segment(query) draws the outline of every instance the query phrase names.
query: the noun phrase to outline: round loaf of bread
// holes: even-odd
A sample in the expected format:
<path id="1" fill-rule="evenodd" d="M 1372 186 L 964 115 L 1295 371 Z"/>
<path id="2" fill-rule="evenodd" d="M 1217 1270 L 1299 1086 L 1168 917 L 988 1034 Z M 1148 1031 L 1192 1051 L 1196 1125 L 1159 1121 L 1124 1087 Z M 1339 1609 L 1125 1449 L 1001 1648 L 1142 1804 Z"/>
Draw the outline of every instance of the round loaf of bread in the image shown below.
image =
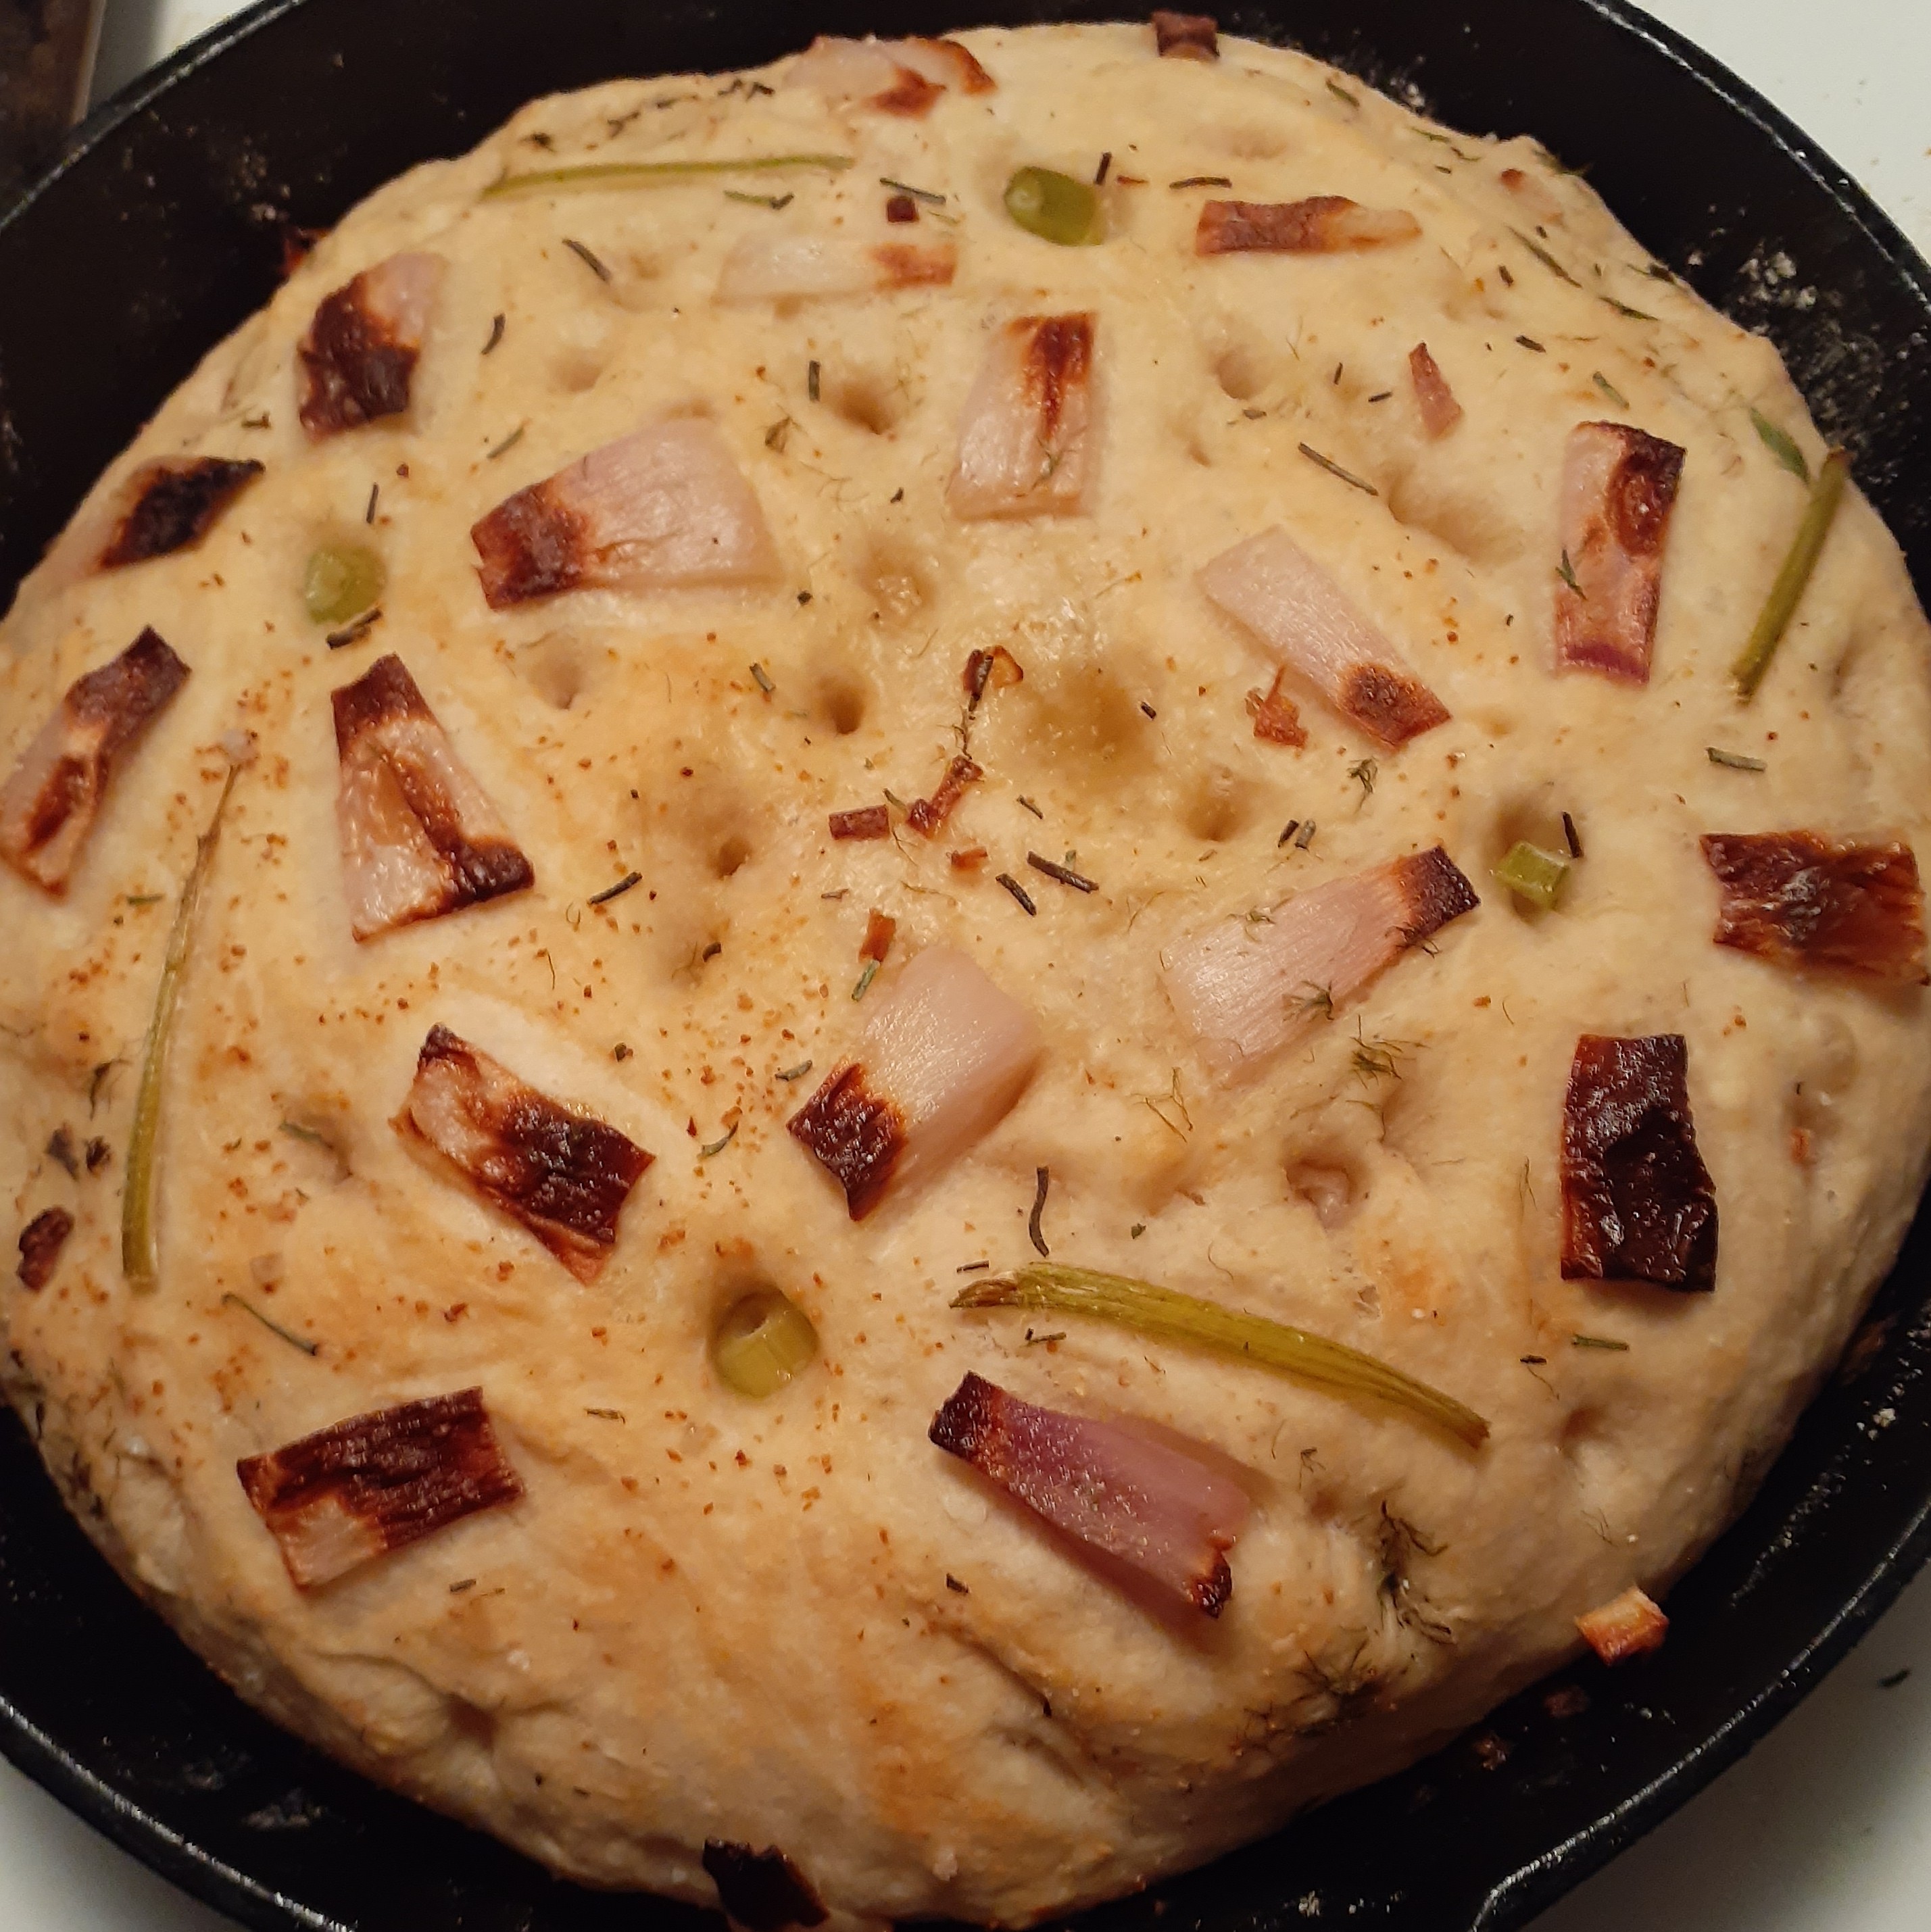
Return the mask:
<path id="1" fill-rule="evenodd" d="M 1931 639 L 1896 547 L 1809 420 L 1775 353 L 1651 262 L 1581 179 L 1532 142 L 1454 134 L 1311 59 L 1161 20 L 833 44 L 757 74 L 628 80 L 533 104 L 465 158 L 422 166 L 356 208 L 170 400 L 95 490 L 0 625 L 0 1179 L 21 1232 L 0 1373 L 86 1526 L 125 1576 L 246 1699 L 360 1769 L 587 1882 L 718 1903 L 747 1927 L 928 1916 L 1016 1925 L 1200 1862 L 1437 1744 L 1590 1640 L 1611 1657 L 1655 1642 L 1666 1588 L 1746 1500 L 1893 1256 L 1925 1178 L 1931 1082 L 1917 866 L 1931 802 Z"/>

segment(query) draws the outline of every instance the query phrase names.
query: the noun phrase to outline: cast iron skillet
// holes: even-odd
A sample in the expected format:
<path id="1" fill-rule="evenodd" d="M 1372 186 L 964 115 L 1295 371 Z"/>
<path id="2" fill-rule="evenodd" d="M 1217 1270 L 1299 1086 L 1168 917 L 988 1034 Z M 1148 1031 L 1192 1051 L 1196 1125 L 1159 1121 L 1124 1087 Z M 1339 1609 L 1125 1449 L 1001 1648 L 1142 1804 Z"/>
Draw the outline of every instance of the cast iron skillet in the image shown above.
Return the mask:
<path id="1" fill-rule="evenodd" d="M 942 32 L 969 15 L 1012 22 L 1109 14 L 1107 8 L 963 0 L 817 0 L 808 8 L 682 0 L 272 0 L 185 52 L 90 121 L 56 170 L 0 226 L 0 602 L 105 464 L 202 352 L 271 293 L 285 223 L 323 226 L 402 168 L 467 148 L 529 96 L 613 76 L 761 63 L 821 32 Z M 1546 1684 L 1497 1712 L 1480 1736 L 1216 1865 L 1088 1916 L 1092 1931 L 1285 1932 L 1314 1921 L 1442 1932 L 1517 1927 L 1690 1796 L 1788 1710 L 1887 1604 L 1931 1550 L 1931 1214 L 1923 1212 L 1846 1368 L 1817 1401 L 1746 1516 L 1672 1595 L 1667 1646 L 1613 1676 L 1591 1665 L 1563 1676 L 1588 1708 L 1553 1715 Z M 1469 130 L 1534 133 L 1590 178 L 1642 241 L 1715 303 L 1767 332 L 1905 548 L 1921 596 L 1931 592 L 1931 272 L 1869 200 L 1779 114 L 1688 44 L 1616 0 L 1485 0 L 1471 22 L 1437 0 L 1282 0 L 1222 15 L 1228 28 L 1307 48 Z M 0 1749 L 149 1864 L 252 1926 L 392 1932 L 695 1932 L 709 1916 L 650 1899 L 591 1894 L 340 1769 L 245 1709 L 110 1574 L 66 1514 L 22 1430 L 0 1426 Z"/>

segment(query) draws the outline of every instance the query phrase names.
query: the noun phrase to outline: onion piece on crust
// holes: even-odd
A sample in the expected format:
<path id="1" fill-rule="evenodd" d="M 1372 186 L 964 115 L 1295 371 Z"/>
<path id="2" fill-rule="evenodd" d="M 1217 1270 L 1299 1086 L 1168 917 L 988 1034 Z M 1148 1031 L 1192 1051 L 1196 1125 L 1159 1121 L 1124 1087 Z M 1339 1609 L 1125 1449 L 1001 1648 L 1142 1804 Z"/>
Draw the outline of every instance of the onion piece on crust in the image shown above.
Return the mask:
<path id="1" fill-rule="evenodd" d="M 1632 1586 L 1614 1600 L 1575 1619 L 1577 1629 L 1604 1664 L 1614 1664 L 1659 1648 L 1665 1640 L 1669 1620 L 1658 1606 L 1638 1586 Z"/>
<path id="2" fill-rule="evenodd" d="M 188 668 L 151 627 L 116 658 L 74 682 L 37 736 L 29 743 L 0 791 L 0 856 L 23 875 L 56 896 L 65 893 L 74 866 L 94 824 L 116 760 L 173 698 L 188 676 Z"/>
<path id="3" fill-rule="evenodd" d="M 526 889 L 533 884 L 533 871 L 479 784 L 456 757 L 449 738 L 398 656 L 377 659 L 363 676 L 332 693 L 340 770 L 337 807 L 345 890 L 354 938 L 360 943 L 400 926 Z"/>
<path id="4" fill-rule="evenodd" d="M 1578 1041 L 1565 1100 L 1560 1156 L 1563 1232 L 1561 1272 L 1564 1278 L 1635 1281 L 1683 1291 L 1706 1292 L 1714 1288 L 1719 1216 L 1713 1182 L 1698 1150 L 1686 1088 L 1687 1043 L 1680 1034 L 1627 1037 L 1584 1034 Z"/>
<path id="5" fill-rule="evenodd" d="M 1362 614 L 1322 568 L 1282 527 L 1275 526 L 1241 542 L 1210 561 L 1199 572 L 1200 585 L 1211 602 L 1254 634 L 1272 657 L 1364 733 L 1392 749 L 1449 720 L 1449 711 L 1406 665 L 1390 641 Z"/>
<path id="6" fill-rule="evenodd" d="M 851 103 L 902 117 L 917 118 L 926 115 L 947 88 L 969 95 L 993 92 L 996 83 L 968 49 L 955 40 L 920 38 L 881 40 L 821 35 L 791 64 L 785 85 L 813 87 L 833 105 Z"/>
<path id="7" fill-rule="evenodd" d="M 300 368 L 299 418 L 311 440 L 318 441 L 378 419 L 406 412 L 410 405 L 413 380 L 446 266 L 441 257 L 424 251 L 398 254 L 357 274 L 320 304 L 296 352 Z"/>
<path id="8" fill-rule="evenodd" d="M 1597 421 L 1578 424 L 1569 436 L 1561 488 L 1560 514 L 1563 556 L 1555 604 L 1556 660 L 1559 668 L 1588 669 L 1617 682 L 1641 685 L 1648 682 L 1659 608 L 1663 550 L 1686 454 L 1683 448 L 1629 425 Z"/>
<path id="9" fill-rule="evenodd" d="M 315 1588 L 478 1511 L 516 1501 L 524 1493 L 523 1484 L 498 1445 L 479 1389 L 473 1388 L 357 1416 L 236 1464 L 243 1490 L 275 1538 L 291 1580 L 302 1589 Z"/>
<path id="10" fill-rule="evenodd" d="M 116 568 L 195 547 L 242 490 L 264 472 L 264 466 L 257 460 L 203 457 L 160 458 L 138 466 L 126 480 L 119 518 L 96 564 L 100 570 Z"/>
<path id="11" fill-rule="evenodd" d="M 1421 225 L 1407 210 L 1367 208 L 1341 196 L 1320 196 L 1282 205 L 1211 199 L 1203 205 L 1196 229 L 1195 252 L 1202 256 L 1239 252 L 1311 254 L 1350 252 L 1407 242 L 1421 236 Z"/>
<path id="12" fill-rule="evenodd" d="M 392 1124 L 403 1137 L 434 1148 L 492 1204 L 521 1222 L 582 1282 L 599 1274 L 616 1243 L 620 1214 L 628 1194 L 655 1158 L 616 1128 L 536 1090 L 488 1054 L 440 1024 L 432 1028 L 422 1046 L 410 1094 Z"/>
<path id="13" fill-rule="evenodd" d="M 928 1437 L 938 1447 L 966 1462 L 1056 1528 L 1122 1563 L 1209 1617 L 1217 1617 L 1232 1594 L 1233 1580 L 1227 1557 L 1248 1519 L 1251 1499 L 1237 1483 L 1175 1445 L 1121 1424 L 1035 1406 L 969 1371 L 933 1418 Z"/>
<path id="14" fill-rule="evenodd" d="M 766 583 L 776 575 L 779 562 L 760 506 L 716 424 L 702 416 L 675 416 L 656 422 L 593 451 L 556 474 L 512 496 L 472 526 L 471 538 L 482 560 L 479 574 L 489 606 L 503 609 L 535 598 L 582 588 L 641 590 Z"/>
<path id="15" fill-rule="evenodd" d="M 937 946 L 922 950 L 904 968 L 889 996 L 872 1011 L 858 1058 L 836 1069 L 787 1126 L 793 1137 L 825 1166 L 845 1190 L 850 1218 L 861 1220 L 878 1205 L 887 1187 L 953 1159 L 1005 1117 L 1028 1083 L 1042 1048 L 1033 1018 L 961 952 Z"/>
<path id="16" fill-rule="evenodd" d="M 1480 903 L 1473 886 L 1439 846 L 1297 893 L 1259 916 L 1226 919 L 1176 945 L 1163 964 L 1162 979 L 1178 1016 L 1213 1060 L 1228 1073 L 1251 1074 L 1284 1046 L 1327 1022 L 1407 950 Z"/>
<path id="17" fill-rule="evenodd" d="M 701 1862 L 717 1887 L 720 1906 L 731 1922 L 750 1932 L 781 1932 L 788 1926 L 812 1928 L 824 1923 L 828 1914 L 813 1888 L 792 1861 L 775 1846 L 758 1852 L 749 1845 L 707 1838 Z"/>
<path id="18" fill-rule="evenodd" d="M 1707 834 L 1701 841 L 1705 860 L 1723 889 L 1713 940 L 1793 968 L 1845 971 L 1900 984 L 1931 984 L 1926 964 L 1923 896 L 1914 853 L 1906 845 L 1838 843 L 1807 830 L 1760 834 Z"/>
<path id="19" fill-rule="evenodd" d="M 1409 355 L 1409 368 L 1418 409 L 1425 434 L 1432 440 L 1446 436 L 1461 420 L 1464 412 L 1425 342 L 1418 344 Z"/>
<path id="20" fill-rule="evenodd" d="M 720 271 L 715 298 L 725 304 L 858 297 L 902 288 L 949 286 L 956 273 L 957 250 L 953 242 L 868 242 L 859 236 L 756 231 L 742 237 L 728 253 Z"/>
<path id="21" fill-rule="evenodd" d="M 17 1277 L 29 1292 L 39 1292 L 52 1276 L 62 1250 L 75 1224 L 72 1214 L 65 1208 L 54 1205 L 41 1211 L 28 1222 L 17 1238 L 20 1256 Z"/>
<path id="22" fill-rule="evenodd" d="M 1023 316 L 1005 324 L 996 334 L 966 400 L 961 420 L 956 465 L 947 486 L 947 502 L 954 514 L 965 520 L 1077 514 L 1084 509 L 1097 466 L 1093 316 L 1078 314 Z"/>
<path id="23" fill-rule="evenodd" d="M 1158 56 L 1212 62 L 1218 59 L 1217 21 L 1213 17 L 1158 9 L 1152 10 L 1151 18 Z"/>

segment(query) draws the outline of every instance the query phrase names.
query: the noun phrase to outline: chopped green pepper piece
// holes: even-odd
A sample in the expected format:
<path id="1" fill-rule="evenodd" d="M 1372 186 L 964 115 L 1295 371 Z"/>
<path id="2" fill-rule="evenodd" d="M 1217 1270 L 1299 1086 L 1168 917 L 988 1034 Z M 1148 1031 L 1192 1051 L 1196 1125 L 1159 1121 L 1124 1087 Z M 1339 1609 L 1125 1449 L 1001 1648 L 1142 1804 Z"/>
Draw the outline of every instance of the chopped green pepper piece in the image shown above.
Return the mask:
<path id="1" fill-rule="evenodd" d="M 816 1354 L 818 1342 L 814 1327 L 803 1312 L 776 1288 L 762 1288 L 743 1295 L 726 1311 L 713 1334 L 711 1348 L 712 1362 L 721 1379 L 737 1392 L 758 1400 L 769 1397 L 791 1381 Z"/>
<path id="2" fill-rule="evenodd" d="M 1027 166 L 1013 174 L 1003 195 L 1005 208 L 1017 225 L 1040 238 L 1059 245 L 1081 246 L 1099 244 L 1106 236 L 1101 198 L 1093 185 L 1053 170 Z"/>
<path id="3" fill-rule="evenodd" d="M 152 1291 L 158 1279 L 158 1242 L 155 1210 L 157 1148 L 162 1088 L 174 1012 L 200 896 L 218 840 L 221 819 L 240 768 L 231 764 L 207 831 L 200 836 L 192 866 L 184 884 L 163 962 L 155 1002 L 146 1038 L 130 1138 L 122 1206 L 122 1267 L 131 1288 Z"/>
<path id="4" fill-rule="evenodd" d="M 1837 512 L 1848 476 L 1848 454 L 1839 447 L 1828 452 L 1815 477 L 1803 517 L 1746 646 L 1731 669 L 1740 698 L 1747 703 L 1757 690 L 1807 585 Z"/>
<path id="5" fill-rule="evenodd" d="M 1291 1327 L 1135 1279 L 1050 1262 L 1028 1264 L 1008 1276 L 989 1278 L 964 1288 L 951 1302 L 954 1308 L 1005 1307 L 1092 1316 L 1151 1336 L 1200 1347 L 1350 1395 L 1377 1399 L 1403 1408 L 1475 1448 L 1490 1433 L 1487 1420 L 1458 1402 L 1362 1352 Z"/>
<path id="6" fill-rule="evenodd" d="M 302 590 L 305 604 L 311 620 L 319 624 L 341 622 L 372 608 L 380 598 L 386 584 L 386 571 L 380 555 L 365 545 L 323 545 L 311 553 L 305 569 Z"/>
<path id="7" fill-rule="evenodd" d="M 1554 910 L 1570 867 L 1569 858 L 1524 841 L 1518 841 L 1493 870 L 1493 877 L 1515 894 L 1545 911 Z"/>

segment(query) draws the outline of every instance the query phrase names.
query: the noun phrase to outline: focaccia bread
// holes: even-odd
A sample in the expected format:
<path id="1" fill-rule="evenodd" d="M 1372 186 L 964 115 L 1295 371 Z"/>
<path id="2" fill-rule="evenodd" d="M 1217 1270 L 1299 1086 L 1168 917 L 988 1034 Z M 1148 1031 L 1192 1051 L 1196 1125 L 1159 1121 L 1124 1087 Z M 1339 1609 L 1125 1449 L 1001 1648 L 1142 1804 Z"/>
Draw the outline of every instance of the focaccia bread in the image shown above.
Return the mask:
<path id="1" fill-rule="evenodd" d="M 625 81 L 532 105 L 467 158 L 423 166 L 353 210 L 181 388 L 98 488 L 0 626 L 0 1173 L 21 1256 L 0 1294 L 6 1388 L 84 1523 L 125 1576 L 251 1702 L 365 1772 L 585 1881 L 718 1903 L 749 1928 L 933 1915 L 1015 1924 L 1182 1869 L 1416 1756 L 1576 1651 L 1653 1646 L 1665 1589 L 1748 1497 L 1894 1252 L 1925 1176 L 1931 1060 L 1917 847 L 1931 805 L 1927 630 L 1895 545 L 1815 430 L 1770 346 L 1707 308 L 1536 144 L 1452 134 L 1320 64 L 1167 17 L 881 44 L 830 43 L 759 74 Z"/>

